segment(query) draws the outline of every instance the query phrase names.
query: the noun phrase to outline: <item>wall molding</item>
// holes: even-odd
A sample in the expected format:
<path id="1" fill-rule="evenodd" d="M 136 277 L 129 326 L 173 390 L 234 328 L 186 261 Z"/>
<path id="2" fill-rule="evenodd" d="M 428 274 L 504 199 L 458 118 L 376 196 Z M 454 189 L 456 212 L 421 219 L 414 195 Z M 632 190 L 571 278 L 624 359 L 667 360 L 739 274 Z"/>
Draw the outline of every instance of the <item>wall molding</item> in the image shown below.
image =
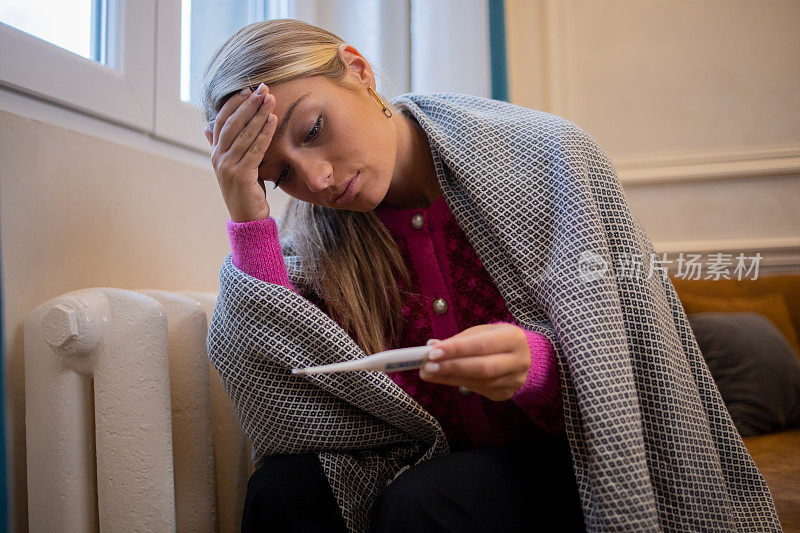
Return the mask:
<path id="1" fill-rule="evenodd" d="M 743 252 L 800 250 L 800 236 L 796 237 L 761 238 L 749 239 L 727 239 L 680 241 L 653 241 L 656 252 L 700 252 L 705 253 L 739 251 Z"/>
<path id="2" fill-rule="evenodd" d="M 625 186 L 636 186 L 691 181 L 700 181 L 783 175 L 800 174 L 800 146 L 770 147 L 753 150 L 722 150 L 648 156 L 631 156 L 612 159 L 621 182 Z"/>
<path id="3" fill-rule="evenodd" d="M 800 273 L 800 236 L 793 237 L 738 239 L 699 240 L 687 241 L 665 241 L 653 242 L 654 249 L 659 256 L 666 254 L 666 260 L 676 260 L 680 253 L 702 255 L 705 262 L 711 254 L 721 253 L 732 254 L 733 259 L 741 252 L 747 257 L 751 257 L 758 253 L 762 256 L 759 262 L 759 272 L 768 272 L 772 273 L 785 272 Z M 673 263 L 667 265 L 668 272 L 673 272 L 677 269 L 677 265 Z"/>
<path id="4" fill-rule="evenodd" d="M 623 186 L 637 186 L 668 183 L 800 174 L 800 145 L 785 146 L 769 146 L 756 149 L 733 149 L 705 150 L 701 152 L 648 155 L 628 155 L 611 158 Z M 541 30 L 543 35 L 542 66 L 541 76 L 544 92 L 541 110 L 563 117 L 571 116 L 571 88 L 573 84 L 569 78 L 566 58 L 574 56 L 572 33 L 574 29 L 569 23 L 572 3 L 561 0 L 541 0 Z"/>

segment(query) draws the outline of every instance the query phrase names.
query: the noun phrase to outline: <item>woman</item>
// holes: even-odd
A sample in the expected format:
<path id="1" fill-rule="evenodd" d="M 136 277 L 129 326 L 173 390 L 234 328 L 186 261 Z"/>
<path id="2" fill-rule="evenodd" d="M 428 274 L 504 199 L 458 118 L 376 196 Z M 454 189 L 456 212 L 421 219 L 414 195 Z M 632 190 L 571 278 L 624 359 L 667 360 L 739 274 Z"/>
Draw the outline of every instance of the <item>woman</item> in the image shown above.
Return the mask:
<path id="1" fill-rule="evenodd" d="M 588 305 L 593 277 L 578 286 L 557 260 L 548 271 L 539 248 L 566 252 L 571 244 L 556 240 L 559 219 L 527 219 L 528 202 L 546 201 L 553 213 L 575 201 L 561 220 L 574 225 L 573 241 L 582 243 L 589 220 L 609 216 L 591 210 L 569 180 L 514 186 L 500 177 L 524 169 L 492 160 L 504 149 L 520 153 L 553 176 L 576 164 L 573 154 L 588 163 L 591 193 L 613 186 L 613 202 L 601 207 L 613 215 L 626 206 L 608 161 L 583 133 L 562 119 L 502 103 L 460 95 L 403 96 L 388 104 L 375 92 L 373 70 L 357 50 L 329 32 L 297 21 L 273 20 L 242 27 L 219 49 L 207 67 L 204 85 L 207 139 L 212 147 L 212 162 L 231 218 L 228 223 L 233 253 L 221 276 L 220 298 L 209 336 L 209 353 L 253 442 L 257 470 L 249 484 L 242 529 L 311 530 L 528 531 L 545 511 L 558 513 L 560 529 L 606 528 L 649 529 L 681 519 L 702 528 L 714 523 L 723 528 L 740 519 L 733 512 L 689 514 L 673 505 L 682 499 L 671 471 L 698 442 L 677 453 L 647 439 L 664 436 L 683 419 L 706 429 L 699 442 L 714 450 L 696 462 L 698 470 L 740 468 L 748 477 L 747 487 L 767 502 L 766 517 L 774 516 L 764 483 L 738 440 L 733 457 L 719 457 L 719 442 L 736 441 L 719 396 L 697 385 L 685 398 L 692 415 L 672 417 L 638 401 L 635 388 L 651 368 L 655 348 L 686 358 L 675 346 L 653 348 L 635 334 L 653 331 L 648 322 L 668 329 L 670 313 L 653 316 L 618 298 L 622 318 L 637 311 L 637 325 L 605 341 L 587 330 L 603 323 L 603 309 Z M 439 354 L 420 369 L 373 376 L 289 378 L 284 368 L 346 359 L 351 339 L 367 354 L 390 348 L 424 344 L 433 337 Z M 265 181 L 293 196 L 281 225 L 284 247 L 278 243 L 277 221 L 270 216 Z M 491 144 L 491 137 L 513 131 L 516 120 L 541 120 L 548 125 L 542 136 Z M 627 210 L 614 221 L 645 250 L 650 244 Z M 680 313 L 664 280 L 635 285 L 639 291 L 657 291 L 661 303 Z M 715 478 L 708 493 L 735 508 L 729 487 Z M 521 226 L 542 225 L 540 242 L 520 239 Z M 616 252 L 601 239 L 587 240 L 603 258 Z M 561 384 L 567 397 L 569 442 L 564 427 Z M 701 409 L 720 420 L 722 435 L 704 419 Z M 693 382 L 688 367 L 680 369 L 680 386 Z M 654 397 L 670 399 L 670 386 L 659 385 Z M 336 322 L 319 327 L 308 322 L 325 321 L 319 310 Z M 698 476 L 688 470 L 679 480 L 689 483 Z M 585 481 L 580 499 L 574 471 Z M 548 319 L 558 326 L 564 354 Z M 611 407 L 596 414 L 592 402 Z M 244 331 L 261 338 L 251 345 Z M 581 461 L 571 463 L 569 445 Z M 551 126 L 569 134 L 548 134 Z"/>

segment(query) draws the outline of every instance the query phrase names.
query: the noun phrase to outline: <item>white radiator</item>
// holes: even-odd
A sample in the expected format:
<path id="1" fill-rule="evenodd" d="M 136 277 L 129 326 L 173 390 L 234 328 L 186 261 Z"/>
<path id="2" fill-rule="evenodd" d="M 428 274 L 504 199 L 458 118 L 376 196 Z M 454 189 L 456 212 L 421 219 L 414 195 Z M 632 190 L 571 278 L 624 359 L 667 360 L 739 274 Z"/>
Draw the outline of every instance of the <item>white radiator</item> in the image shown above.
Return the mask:
<path id="1" fill-rule="evenodd" d="M 28 315 L 25 325 L 25 368 L 27 472 L 29 527 L 31 532 L 144 531 L 214 532 L 239 531 L 246 484 L 252 469 L 247 441 L 206 352 L 206 335 L 216 299 L 214 294 L 100 287 L 68 292 L 41 305 Z"/>

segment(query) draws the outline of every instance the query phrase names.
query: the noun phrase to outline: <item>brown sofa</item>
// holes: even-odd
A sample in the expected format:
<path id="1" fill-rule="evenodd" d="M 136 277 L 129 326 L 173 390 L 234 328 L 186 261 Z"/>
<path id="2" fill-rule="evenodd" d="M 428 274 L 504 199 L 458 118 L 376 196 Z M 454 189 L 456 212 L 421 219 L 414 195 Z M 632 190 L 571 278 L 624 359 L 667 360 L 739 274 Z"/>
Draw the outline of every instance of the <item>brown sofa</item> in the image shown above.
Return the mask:
<path id="1" fill-rule="evenodd" d="M 761 313 L 773 322 L 797 351 L 797 341 L 800 337 L 800 275 L 784 275 L 760 276 L 756 279 L 728 280 L 692 280 L 679 277 L 670 277 L 687 314 L 708 311 L 753 311 Z M 745 437 L 744 442 L 770 488 L 784 531 L 789 532 L 800 532 L 800 427 L 765 435 Z M 776 295 L 781 295 L 785 306 L 776 303 Z"/>

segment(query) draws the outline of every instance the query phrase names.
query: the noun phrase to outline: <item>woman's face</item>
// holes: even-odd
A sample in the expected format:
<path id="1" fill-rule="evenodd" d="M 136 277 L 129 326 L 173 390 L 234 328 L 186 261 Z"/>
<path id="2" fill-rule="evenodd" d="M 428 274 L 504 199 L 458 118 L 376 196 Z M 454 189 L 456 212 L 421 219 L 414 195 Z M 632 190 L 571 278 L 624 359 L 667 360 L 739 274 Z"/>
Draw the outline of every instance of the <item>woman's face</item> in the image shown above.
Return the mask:
<path id="1" fill-rule="evenodd" d="M 269 90 L 276 100 L 277 129 L 259 169 L 259 176 L 267 182 L 267 188 L 277 183 L 284 192 L 300 200 L 337 209 L 367 212 L 373 210 L 385 197 L 394 173 L 397 155 L 397 130 L 393 121 L 400 116 L 397 112 L 391 119 L 385 116 L 376 101 L 366 89 L 366 82 L 355 72 L 349 69 L 344 81 L 335 82 L 321 76 L 299 79 L 270 86 Z M 358 176 L 340 202 L 335 202 L 350 180 Z M 339 83 L 345 83 L 354 88 L 356 92 L 344 88 Z"/>

